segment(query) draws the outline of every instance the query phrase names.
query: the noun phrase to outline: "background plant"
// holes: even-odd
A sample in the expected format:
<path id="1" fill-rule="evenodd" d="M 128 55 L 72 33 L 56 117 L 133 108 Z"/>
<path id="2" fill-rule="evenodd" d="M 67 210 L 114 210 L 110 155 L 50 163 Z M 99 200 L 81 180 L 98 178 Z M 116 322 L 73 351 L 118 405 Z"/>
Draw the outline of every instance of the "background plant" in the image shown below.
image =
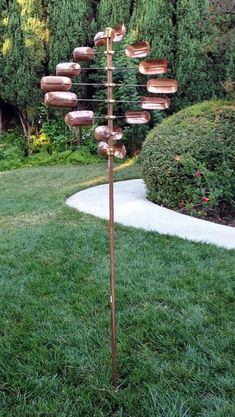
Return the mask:
<path id="1" fill-rule="evenodd" d="M 150 132 L 143 147 L 142 158 L 143 175 L 147 186 L 149 197 L 153 201 L 171 208 L 185 208 L 190 212 L 207 213 L 210 208 L 217 212 L 230 211 L 234 209 L 235 191 L 235 108 L 231 102 L 213 101 L 198 104 L 181 111 L 170 117 Z"/>

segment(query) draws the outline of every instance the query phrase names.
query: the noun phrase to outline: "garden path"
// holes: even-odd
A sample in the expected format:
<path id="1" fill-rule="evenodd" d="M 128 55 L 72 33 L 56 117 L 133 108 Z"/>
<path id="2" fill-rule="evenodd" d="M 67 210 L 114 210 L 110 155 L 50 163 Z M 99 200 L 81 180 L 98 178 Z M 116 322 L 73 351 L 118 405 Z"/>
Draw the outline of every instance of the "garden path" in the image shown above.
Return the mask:
<path id="1" fill-rule="evenodd" d="M 209 243 L 229 249 L 235 248 L 235 228 L 214 223 L 181 214 L 155 204 L 147 200 L 145 185 L 142 179 L 131 180 L 118 182 L 114 183 L 115 215 L 115 222 L 125 225 L 150 231 L 155 231 L 164 234 L 175 236 L 194 241 Z M 108 184 L 106 184 L 86 189 L 77 193 L 66 200 L 66 204 L 83 212 L 105 219 L 109 219 L 108 202 Z"/>

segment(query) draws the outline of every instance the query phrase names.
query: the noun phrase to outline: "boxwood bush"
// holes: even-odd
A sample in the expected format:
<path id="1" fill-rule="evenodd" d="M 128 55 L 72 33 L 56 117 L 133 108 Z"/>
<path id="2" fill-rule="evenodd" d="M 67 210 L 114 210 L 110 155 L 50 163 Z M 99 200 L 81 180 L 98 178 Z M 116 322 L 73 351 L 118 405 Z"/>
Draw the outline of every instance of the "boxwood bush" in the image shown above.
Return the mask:
<path id="1" fill-rule="evenodd" d="M 234 210 L 235 190 L 235 107 L 232 102 L 220 101 L 207 101 L 184 109 L 165 120 L 149 133 L 143 147 L 141 158 L 143 175 L 147 188 L 149 199 L 168 208 L 181 209 L 189 214 L 195 214 L 204 215 L 211 211 L 219 214 L 223 212 L 230 213 Z"/>

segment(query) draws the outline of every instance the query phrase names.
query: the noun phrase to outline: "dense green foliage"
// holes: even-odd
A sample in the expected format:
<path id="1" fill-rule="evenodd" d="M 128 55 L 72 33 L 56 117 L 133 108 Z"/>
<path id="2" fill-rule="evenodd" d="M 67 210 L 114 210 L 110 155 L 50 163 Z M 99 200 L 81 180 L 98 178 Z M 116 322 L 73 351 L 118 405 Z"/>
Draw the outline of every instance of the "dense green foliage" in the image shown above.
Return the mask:
<path id="1" fill-rule="evenodd" d="M 50 0 L 48 8 L 48 26 L 50 33 L 48 41 L 49 63 L 49 71 L 51 74 L 55 74 L 56 65 L 61 62 L 67 62 L 71 59 L 74 48 L 79 45 L 85 45 L 90 28 L 90 24 L 92 17 L 92 12 L 90 6 L 90 2 L 86 0 L 60 0 L 59 7 L 58 6 L 58 0 Z"/>
<path id="2" fill-rule="evenodd" d="M 147 186 L 149 197 L 153 201 L 171 208 L 186 208 L 190 212 L 202 212 L 209 209 L 222 210 L 234 208 L 235 192 L 235 106 L 230 102 L 212 101 L 189 107 L 170 117 L 150 132 L 144 144 L 142 155 L 143 175 Z"/>
<path id="3" fill-rule="evenodd" d="M 159 58 L 166 57 L 172 70 L 174 59 L 173 55 L 174 51 L 175 31 L 173 19 L 174 11 L 174 5 L 168 0 L 151 0 L 147 1 L 143 0 L 136 1 L 136 7 L 133 14 L 131 22 L 131 28 L 136 31 L 136 35 L 138 39 L 148 40 L 151 45 L 151 58 Z"/>
<path id="4" fill-rule="evenodd" d="M 213 417 L 230 417 L 234 416 L 233 399 L 233 340 L 232 329 L 233 311 L 234 251 L 217 248 L 211 245 L 201 244 L 121 226 L 116 226 L 116 261 L 118 328 L 118 382 L 122 384 L 118 393 L 111 389 L 110 320 L 109 303 L 109 227 L 107 222 L 66 207 L 64 203 L 65 197 L 85 187 L 107 181 L 105 163 L 98 166 L 43 167 L 1 173 L 0 206 L 0 324 L 1 332 L 0 355 L 0 389 L 1 417 Z M 122 167 L 114 172 L 117 180 L 139 177 L 137 166 Z"/>
<path id="5" fill-rule="evenodd" d="M 3 133 L 0 137 L 0 171 L 18 168 L 25 166 L 51 165 L 60 164 L 88 164 L 102 161 L 96 152 L 97 144 L 94 138 L 93 128 L 82 127 L 80 135 L 80 140 L 83 146 L 79 146 L 73 132 L 68 129 L 63 121 L 53 120 L 44 123 L 40 135 L 30 135 L 29 140 L 30 156 L 26 157 L 24 137 L 19 130 L 13 130 Z"/>
<path id="6" fill-rule="evenodd" d="M 56 64 L 71 59 L 74 46 L 93 45 L 93 35 L 108 25 L 112 26 L 125 22 L 129 35 L 125 43 L 138 39 L 148 39 L 151 44 L 151 57 L 167 58 L 169 65 L 168 75 L 177 79 L 179 83 L 179 92 L 172 98 L 170 112 L 205 99 L 223 96 L 228 85 L 234 87 L 233 81 L 235 72 L 234 24 L 235 14 L 224 12 L 224 2 L 213 2 L 209 0 L 116 0 L 63 0 L 59 2 L 55 0 L 0 0 L 0 113 L 4 104 L 10 104 L 18 116 L 23 128 L 26 144 L 26 152 L 30 153 L 30 135 L 38 135 L 40 130 L 38 123 L 42 110 L 41 104 L 43 97 L 39 88 L 39 82 L 42 75 L 55 73 Z M 135 128 L 126 128 L 126 138 L 131 152 L 138 151 L 147 131 L 147 127 Z M 114 65 L 133 66 L 133 61 L 120 56 L 126 44 L 122 42 L 113 46 L 118 53 L 114 58 Z M 127 89 L 123 88 L 116 92 L 117 97 L 138 99 L 143 94 L 143 90 L 137 88 Z M 116 80 L 123 82 L 146 82 L 145 77 L 131 73 L 117 73 Z M 105 91 L 88 86 L 86 90 L 75 89 L 78 93 L 90 98 L 102 98 Z M 102 80 L 101 72 L 94 70 L 86 71 L 79 77 L 80 81 Z M 102 106 L 80 103 L 80 108 L 92 108 L 101 115 L 105 112 Z M 105 65 L 102 55 L 89 66 Z M 119 114 L 123 114 L 127 106 L 120 104 L 116 110 Z M 152 119 L 153 124 L 157 124 L 162 117 L 155 114 Z M 1 130 L 1 113 L 0 115 L 0 132 Z"/>
<path id="7" fill-rule="evenodd" d="M 41 1 L 36 0 L 24 1 L 16 1 L 8 2 L 6 7 L 1 10 L 1 17 L 2 37 L 0 41 L 1 52 L 0 65 L 0 95 L 3 100 L 16 108 L 26 137 L 30 135 L 30 127 L 34 125 L 38 107 L 42 100 L 42 95 L 38 87 L 39 79 L 42 74 L 46 60 L 46 56 L 45 43 L 48 37 L 44 15 L 44 10 Z"/>

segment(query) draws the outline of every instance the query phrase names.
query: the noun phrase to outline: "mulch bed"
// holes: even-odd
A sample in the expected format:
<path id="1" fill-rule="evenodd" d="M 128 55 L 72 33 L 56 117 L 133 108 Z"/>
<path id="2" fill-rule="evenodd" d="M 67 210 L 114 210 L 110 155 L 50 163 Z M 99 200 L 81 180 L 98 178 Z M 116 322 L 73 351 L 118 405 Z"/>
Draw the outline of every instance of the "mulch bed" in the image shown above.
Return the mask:
<path id="1" fill-rule="evenodd" d="M 205 216 L 201 217 L 198 216 L 198 218 L 203 219 L 201 220 L 211 221 L 211 222 L 220 224 L 232 227 L 235 227 L 235 210 L 230 213 L 225 212 L 220 214 L 216 213 L 211 210 L 212 211 L 208 211 L 208 212 Z M 183 214 L 190 215 L 190 214 L 184 207 L 183 209 L 179 209 L 178 211 Z M 194 215 L 194 217 L 197 217 L 197 216 Z"/>

